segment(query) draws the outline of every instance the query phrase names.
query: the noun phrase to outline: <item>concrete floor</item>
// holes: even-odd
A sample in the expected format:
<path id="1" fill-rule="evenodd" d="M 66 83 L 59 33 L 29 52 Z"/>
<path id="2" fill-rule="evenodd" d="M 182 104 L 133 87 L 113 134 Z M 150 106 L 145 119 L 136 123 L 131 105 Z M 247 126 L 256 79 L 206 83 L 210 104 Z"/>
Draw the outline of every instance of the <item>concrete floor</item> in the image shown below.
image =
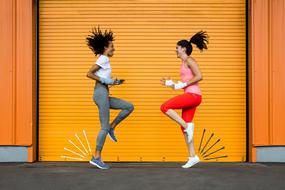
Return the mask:
<path id="1" fill-rule="evenodd" d="M 38 162 L 36 163 L 0 163 L 0 190 L 28 189 L 31 190 L 54 190 L 58 189 L 63 190 L 84 190 L 86 189 L 99 190 L 109 189 L 114 190 L 167 190 L 197 190 L 258 190 L 285 190 L 285 164 L 271 163 L 264 164 L 258 163 L 201 163 L 190 169 L 180 169 L 181 163 L 110 163 L 111 170 L 100 170 L 93 167 L 87 163 L 47 162 Z"/>

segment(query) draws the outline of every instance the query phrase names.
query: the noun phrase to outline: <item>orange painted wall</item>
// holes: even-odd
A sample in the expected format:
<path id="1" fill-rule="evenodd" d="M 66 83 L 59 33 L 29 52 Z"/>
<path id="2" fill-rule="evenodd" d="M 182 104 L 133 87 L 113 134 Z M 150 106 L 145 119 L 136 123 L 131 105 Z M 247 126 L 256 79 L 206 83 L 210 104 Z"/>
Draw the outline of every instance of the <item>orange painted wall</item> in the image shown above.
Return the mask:
<path id="1" fill-rule="evenodd" d="M 0 103 L 1 107 L 0 112 L 0 145 L 15 145 L 28 146 L 30 150 L 34 144 L 36 138 L 35 137 L 35 84 L 35 34 L 34 12 L 35 4 L 32 0 L 0 0 L 0 50 L 1 54 L 0 59 L 0 86 L 1 94 Z M 31 161 L 34 158 L 30 157 Z"/>
<path id="2" fill-rule="evenodd" d="M 271 111 L 271 124 L 270 122 L 271 130 L 270 132 L 271 136 L 270 143 L 274 145 L 285 145 L 285 108 L 285 72 L 285 36 L 284 38 L 285 30 L 285 0 L 273 0 L 271 6 L 271 13 L 270 18 L 271 22 L 270 29 L 271 42 L 270 46 L 271 48 L 270 52 L 271 56 L 270 55 L 271 69 L 271 84 L 270 82 L 271 87 L 271 91 L 270 98 L 272 102 L 270 109 Z"/>
<path id="3" fill-rule="evenodd" d="M 253 149 L 257 146 L 278 145 L 285 145 L 285 128 L 283 127 L 285 124 L 285 101 L 283 97 L 285 96 L 285 64 L 284 66 L 285 58 L 285 40 L 284 36 L 285 32 L 285 14 L 283 14 L 285 10 L 285 2 L 282 0 L 252 0 L 250 3 L 250 31 L 249 35 L 250 43 L 250 48 L 249 52 L 250 56 L 250 71 L 249 75 L 250 83 L 250 102 L 251 106 L 250 125 L 250 144 Z"/>

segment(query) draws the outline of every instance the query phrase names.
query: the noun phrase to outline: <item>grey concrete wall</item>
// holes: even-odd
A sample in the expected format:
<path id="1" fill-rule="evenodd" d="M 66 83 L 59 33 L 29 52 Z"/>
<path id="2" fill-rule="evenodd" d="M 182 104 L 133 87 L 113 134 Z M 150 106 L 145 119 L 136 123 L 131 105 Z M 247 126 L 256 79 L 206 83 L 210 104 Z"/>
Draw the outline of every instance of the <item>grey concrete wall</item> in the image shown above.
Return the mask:
<path id="1" fill-rule="evenodd" d="M 28 149 L 27 147 L 15 146 L 0 146 L 0 162 L 27 162 L 28 160 Z"/>
<path id="2" fill-rule="evenodd" d="M 256 150 L 256 161 L 259 162 L 285 162 L 285 146 L 271 147 L 267 147 L 267 146 L 265 147 L 257 147 Z"/>

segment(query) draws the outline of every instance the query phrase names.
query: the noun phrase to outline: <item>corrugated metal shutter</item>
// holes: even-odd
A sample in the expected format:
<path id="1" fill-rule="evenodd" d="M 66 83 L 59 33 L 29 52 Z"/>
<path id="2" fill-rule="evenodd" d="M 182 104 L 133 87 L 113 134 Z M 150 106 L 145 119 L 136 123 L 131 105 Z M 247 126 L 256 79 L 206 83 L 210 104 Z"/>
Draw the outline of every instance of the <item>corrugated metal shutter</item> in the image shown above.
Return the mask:
<path id="1" fill-rule="evenodd" d="M 180 61 L 176 58 L 175 51 L 176 42 L 181 39 L 187 39 L 196 32 L 202 29 L 207 31 L 210 36 L 209 50 L 201 54 L 196 48 L 193 55 L 198 62 L 203 73 L 204 79 L 200 84 L 203 92 L 203 102 L 196 113 L 195 122 L 195 146 L 201 151 L 205 145 L 204 152 L 210 147 L 205 158 L 223 157 L 218 159 L 212 159 L 208 161 L 245 161 L 246 151 L 246 46 L 245 0 L 193 0 L 189 1 L 149 0 L 104 1 L 98 0 L 40 0 L 40 32 L 39 36 L 40 44 L 40 72 L 39 76 L 40 84 L 39 104 L 40 108 L 39 119 L 39 159 L 47 161 L 62 160 L 74 160 L 60 156 L 81 157 L 67 150 L 83 154 L 75 146 L 85 151 L 80 142 L 74 135 L 78 134 L 88 153 L 89 149 L 82 130 L 86 132 L 92 151 L 95 147 L 95 138 L 100 127 L 98 117 L 97 106 L 92 102 L 93 86 L 93 81 L 86 78 L 86 73 L 96 59 L 85 43 L 85 39 L 92 27 L 100 25 L 102 29 L 111 28 L 115 34 L 115 55 L 111 60 L 114 76 L 126 79 L 126 85 L 111 88 L 111 95 L 133 102 L 135 106 L 135 112 L 117 128 L 118 143 L 114 143 L 107 139 L 104 149 L 103 160 L 110 161 L 184 161 L 187 156 L 187 150 L 179 127 L 160 112 L 160 105 L 169 98 L 182 92 L 174 92 L 161 86 L 159 81 L 162 76 L 170 76 L 179 80 L 179 69 Z M 88 160 L 91 156 L 84 156 L 82 160 Z M 112 111 L 111 119 L 118 112 Z M 202 146 L 200 144 L 205 129 Z M 209 138 L 213 132 L 214 136 Z M 70 139 L 76 146 L 72 145 Z"/>

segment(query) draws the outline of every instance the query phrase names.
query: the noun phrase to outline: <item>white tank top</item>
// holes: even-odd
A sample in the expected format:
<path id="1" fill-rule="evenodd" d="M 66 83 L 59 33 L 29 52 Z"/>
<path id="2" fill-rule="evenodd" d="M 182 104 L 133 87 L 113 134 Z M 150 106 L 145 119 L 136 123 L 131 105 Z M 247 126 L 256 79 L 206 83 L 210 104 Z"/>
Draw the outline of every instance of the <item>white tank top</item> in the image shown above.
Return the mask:
<path id="1" fill-rule="evenodd" d="M 100 68 L 100 69 L 95 72 L 94 74 L 98 76 L 98 77 L 107 78 L 111 78 L 111 73 L 112 71 L 110 63 L 109 57 L 104 55 L 100 55 L 96 61 L 95 64 L 96 64 L 101 67 Z"/>

